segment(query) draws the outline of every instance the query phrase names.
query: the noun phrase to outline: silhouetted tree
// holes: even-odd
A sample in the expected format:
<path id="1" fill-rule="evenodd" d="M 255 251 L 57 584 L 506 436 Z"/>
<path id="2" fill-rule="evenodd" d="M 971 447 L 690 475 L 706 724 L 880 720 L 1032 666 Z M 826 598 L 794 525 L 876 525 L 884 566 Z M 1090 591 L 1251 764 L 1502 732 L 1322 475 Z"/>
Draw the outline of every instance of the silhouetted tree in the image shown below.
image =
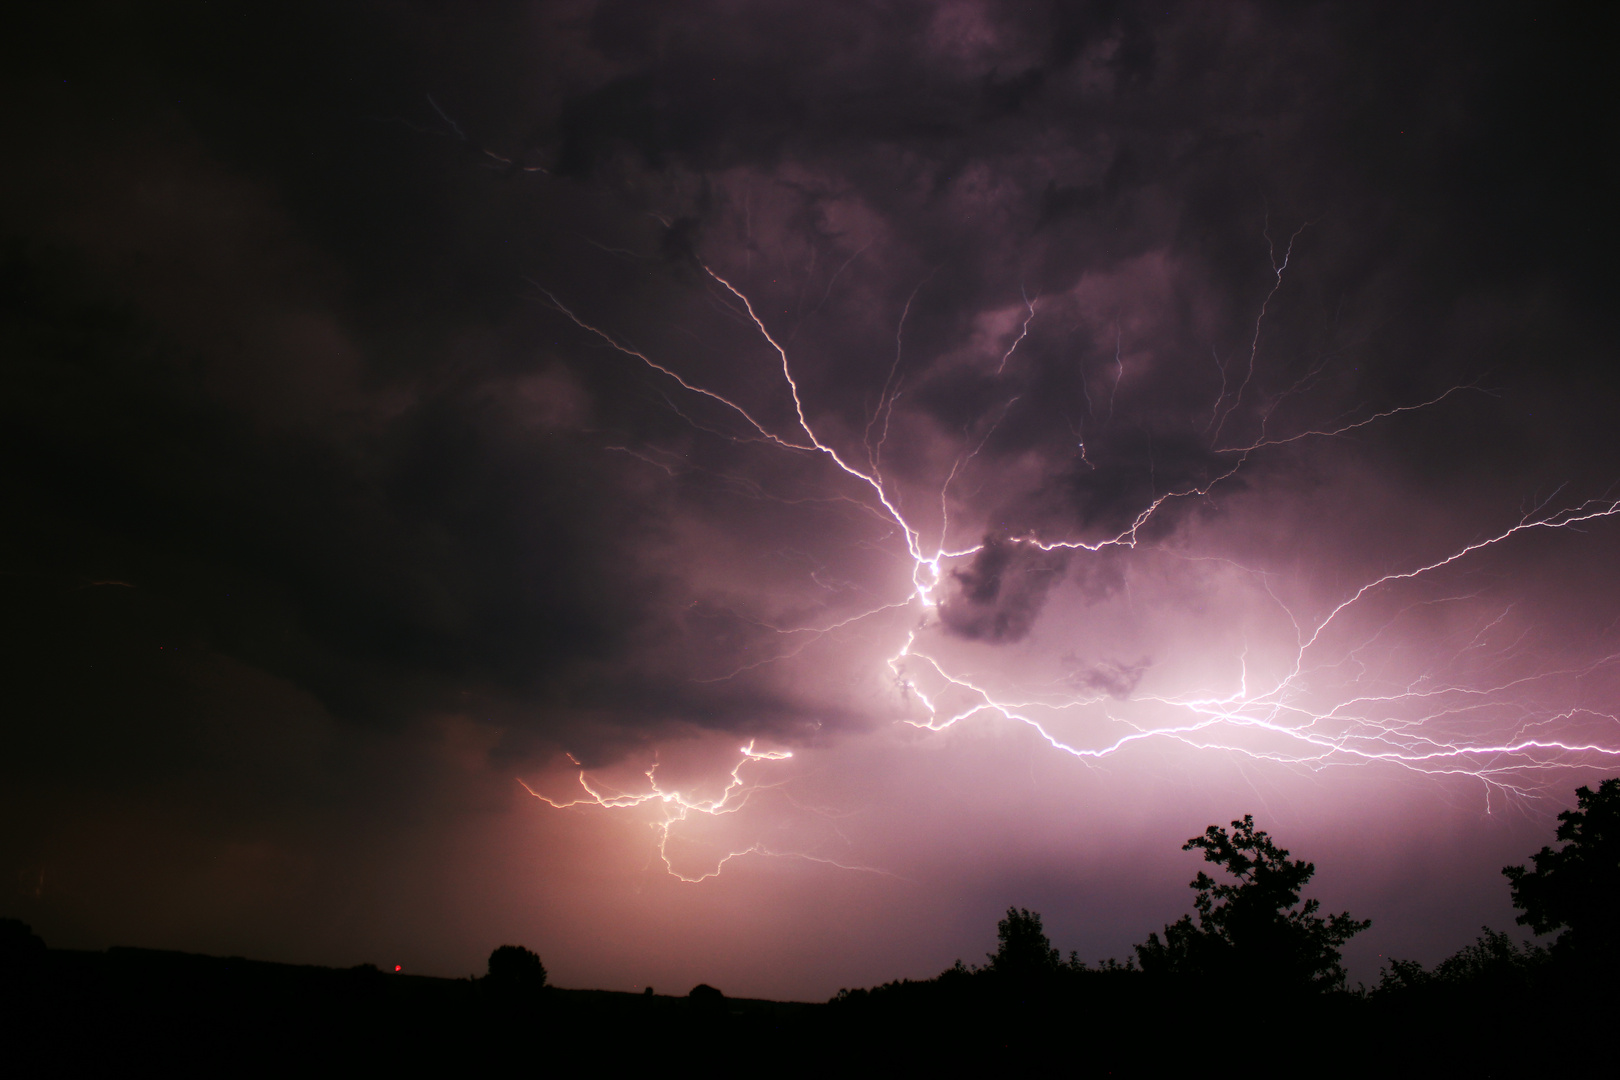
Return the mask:
<path id="1" fill-rule="evenodd" d="M 998 950 L 993 954 L 987 954 L 989 961 L 988 969 L 997 975 L 1025 979 L 1038 977 L 1056 972 L 1061 966 L 1060 954 L 1045 935 L 1041 915 L 1028 910 L 1009 907 L 1005 917 L 998 922 Z"/>
<path id="2" fill-rule="evenodd" d="M 539 955 L 521 946 L 503 945 L 491 951 L 485 983 L 488 988 L 504 996 L 521 997 L 538 995 L 547 985 L 547 974 Z"/>
<path id="3" fill-rule="evenodd" d="M 727 1011 L 726 999 L 721 991 L 707 984 L 700 983 L 689 991 L 688 998 L 692 1011 L 697 1015 L 714 1018 L 723 1017 Z"/>
<path id="4" fill-rule="evenodd" d="M 1300 891 L 1316 872 L 1313 864 L 1288 858 L 1289 852 L 1276 846 L 1266 832 L 1255 829 L 1252 814 L 1240 820 L 1231 822 L 1232 833 L 1213 825 L 1183 846 L 1183 850 L 1202 849 L 1205 861 L 1221 866 L 1234 880 L 1220 883 L 1201 870 L 1190 885 L 1196 892 L 1197 925 L 1189 915 L 1165 927 L 1163 941 L 1156 932 L 1135 948 L 1144 972 L 1223 980 L 1253 988 L 1328 990 L 1343 988 L 1345 978 L 1339 946 L 1370 925 L 1370 920 L 1355 920 L 1346 912 L 1325 919 L 1317 915 L 1320 902 L 1312 898 L 1300 905 Z"/>
<path id="5" fill-rule="evenodd" d="M 1577 809 L 1560 813 L 1556 839 L 1565 845 L 1558 851 L 1546 846 L 1532 856 L 1533 871 L 1521 865 L 1502 868 L 1509 881 L 1513 905 L 1522 912 L 1516 920 L 1540 934 L 1562 931 L 1553 946 L 1557 952 L 1603 962 L 1612 961 L 1620 951 L 1620 777 L 1603 781 L 1596 792 L 1584 786 L 1577 789 Z"/>

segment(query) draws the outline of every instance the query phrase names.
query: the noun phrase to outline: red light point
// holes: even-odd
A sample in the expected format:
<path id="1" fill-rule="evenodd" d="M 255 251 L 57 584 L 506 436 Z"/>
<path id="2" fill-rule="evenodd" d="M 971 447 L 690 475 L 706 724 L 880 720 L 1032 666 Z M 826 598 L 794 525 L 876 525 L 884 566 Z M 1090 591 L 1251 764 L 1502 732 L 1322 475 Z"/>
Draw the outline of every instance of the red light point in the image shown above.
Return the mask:
<path id="1" fill-rule="evenodd" d="M 394 970 L 396 973 L 402 971 L 402 966 L 397 964 L 394 966 Z"/>

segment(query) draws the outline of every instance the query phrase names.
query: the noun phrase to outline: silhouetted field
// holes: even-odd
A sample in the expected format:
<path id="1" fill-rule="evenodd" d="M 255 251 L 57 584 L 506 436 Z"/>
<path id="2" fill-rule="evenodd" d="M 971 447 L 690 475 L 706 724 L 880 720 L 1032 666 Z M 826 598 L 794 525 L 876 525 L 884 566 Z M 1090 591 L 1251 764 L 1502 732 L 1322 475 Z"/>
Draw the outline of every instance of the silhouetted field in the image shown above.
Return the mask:
<path id="1" fill-rule="evenodd" d="M 15 1062 L 23 1053 L 37 1068 L 179 1066 L 222 1071 L 325 1062 L 377 1068 L 398 1064 L 528 1061 L 532 1064 L 627 1064 L 638 1054 L 671 1060 L 711 1056 L 720 1044 L 765 1044 L 781 1034 L 813 1028 L 826 1005 L 721 998 L 719 1003 L 698 998 L 545 987 L 535 994 L 504 994 L 485 979 L 450 979 L 380 971 L 372 966 L 336 969 L 134 948 L 113 948 L 103 952 L 45 949 L 25 965 L 9 965 L 3 1011 L 12 1037 L 6 1057 Z"/>
<path id="2" fill-rule="evenodd" d="M 282 1070 L 465 1070 L 492 1066 L 616 1075 L 758 1072 L 777 1075 L 1043 1072 L 1067 1075 L 1374 1076 L 1534 1077 L 1612 1068 L 1616 1007 L 1620 1005 L 1620 778 L 1577 791 L 1579 807 L 1560 816 L 1559 851 L 1545 846 L 1527 867 L 1505 868 L 1521 923 L 1559 936 L 1545 948 L 1491 930 L 1434 968 L 1393 960 L 1374 988 L 1348 987 L 1337 947 L 1370 924 L 1344 913 L 1324 917 L 1300 892 L 1316 869 L 1282 849 L 1247 817 L 1188 840 L 1224 877 L 1198 874 L 1192 914 L 1149 936 L 1127 961 L 1090 966 L 1051 947 L 1038 913 L 1012 907 L 998 925 L 998 948 L 983 965 L 956 964 L 934 978 L 841 992 L 825 1005 L 733 999 L 704 984 L 681 996 L 551 988 L 540 956 L 514 944 L 495 948 L 482 978 L 444 979 L 381 971 L 372 966 L 332 969 L 142 949 L 51 950 L 21 922 L 0 918 L 0 1014 L 4 1019 L 4 1061 L 20 1075 L 136 1070 L 220 1074 Z"/>
<path id="3" fill-rule="evenodd" d="M 360 968 L 335 969 L 129 948 L 99 952 L 47 950 L 25 969 L 12 968 L 6 997 L 7 1061 L 29 1064 L 29 1075 L 97 1068 L 235 1072 L 290 1068 L 463 1068 L 479 1064 L 614 1071 L 634 1066 L 680 1072 L 752 1062 L 776 1074 L 909 1072 L 919 1067 L 1052 1068 L 1070 1074 L 1146 1076 L 1183 1068 L 1216 1075 L 1541 1075 L 1597 1058 L 1605 1049 L 1615 1016 L 1613 982 L 1557 968 L 1486 967 L 1462 978 L 1356 993 L 1287 996 L 1194 981 L 1156 979 L 1136 969 L 1066 968 L 1031 977 L 998 975 L 992 967 L 843 993 L 827 1005 L 546 988 L 514 998 L 495 991 L 485 979 L 445 979 Z"/>

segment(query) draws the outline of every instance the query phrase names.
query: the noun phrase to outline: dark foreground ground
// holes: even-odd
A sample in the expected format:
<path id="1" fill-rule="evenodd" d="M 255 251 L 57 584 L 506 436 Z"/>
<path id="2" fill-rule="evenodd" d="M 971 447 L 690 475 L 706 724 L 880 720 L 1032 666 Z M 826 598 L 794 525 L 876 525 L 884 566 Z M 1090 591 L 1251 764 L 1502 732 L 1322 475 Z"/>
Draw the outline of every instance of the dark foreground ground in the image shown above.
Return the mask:
<path id="1" fill-rule="evenodd" d="M 483 980 L 431 978 L 362 968 L 332 969 L 130 948 L 99 952 L 47 950 L 26 968 L 7 972 L 3 1006 L 3 1073 L 18 1076 L 148 1072 L 175 1074 L 451 1072 L 500 1067 L 534 1074 L 627 1075 L 850 1075 L 942 1073 L 1157 1076 L 1486 1076 L 1608 1075 L 1619 1018 L 1613 983 L 1474 986 L 1462 993 L 1431 987 L 1421 994 L 1260 1000 L 1228 989 L 1154 984 L 1135 972 L 1091 971 L 1063 982 L 1018 984 L 975 976 L 894 985 L 820 1004 L 665 996 L 551 988 L 527 996 L 497 992 Z"/>
<path id="2" fill-rule="evenodd" d="M 117 946 L 103 952 L 52 949 L 5 993 L 4 1026 L 12 1030 L 0 1061 L 26 1060 L 38 1076 L 86 1067 L 186 1069 L 221 1074 L 302 1066 L 377 1071 L 490 1064 L 609 1069 L 716 1060 L 728 1044 L 769 1042 L 779 1033 L 812 1029 L 826 1005 L 734 999 L 696 1002 L 686 997 L 547 987 L 538 994 L 495 993 L 483 981 L 388 973 L 371 966 L 337 969 Z"/>

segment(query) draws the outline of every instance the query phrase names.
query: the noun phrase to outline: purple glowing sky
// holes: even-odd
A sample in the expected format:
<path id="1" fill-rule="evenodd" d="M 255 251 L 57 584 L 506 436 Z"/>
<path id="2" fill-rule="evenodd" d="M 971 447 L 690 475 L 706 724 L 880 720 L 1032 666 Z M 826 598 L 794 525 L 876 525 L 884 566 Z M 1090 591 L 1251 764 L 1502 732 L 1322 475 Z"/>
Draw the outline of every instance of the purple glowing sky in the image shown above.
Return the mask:
<path id="1" fill-rule="evenodd" d="M 1579 28 L 1469 7 L 999 4 L 699 5 L 545 3 L 452 13 L 320 7 L 288 16 L 109 13 L 101 26 L 38 24 L 18 74 L 26 154 L 6 185 L 7 487 L 19 524 L 7 542 L 12 637 L 3 847 L 13 911 L 58 945 L 138 944 L 464 975 L 501 941 L 535 947 L 560 984 L 810 998 L 980 957 L 1008 903 L 1039 909 L 1061 949 L 1115 956 L 1188 908 L 1186 836 L 1247 812 L 1320 870 L 1313 895 L 1375 922 L 1347 953 L 1353 979 L 1374 980 L 1382 954 L 1434 960 L 1512 916 L 1498 868 L 1540 847 L 1577 784 L 1620 772 L 1620 529 L 1603 214 L 1613 163 L 1592 147 L 1614 123 Z"/>

